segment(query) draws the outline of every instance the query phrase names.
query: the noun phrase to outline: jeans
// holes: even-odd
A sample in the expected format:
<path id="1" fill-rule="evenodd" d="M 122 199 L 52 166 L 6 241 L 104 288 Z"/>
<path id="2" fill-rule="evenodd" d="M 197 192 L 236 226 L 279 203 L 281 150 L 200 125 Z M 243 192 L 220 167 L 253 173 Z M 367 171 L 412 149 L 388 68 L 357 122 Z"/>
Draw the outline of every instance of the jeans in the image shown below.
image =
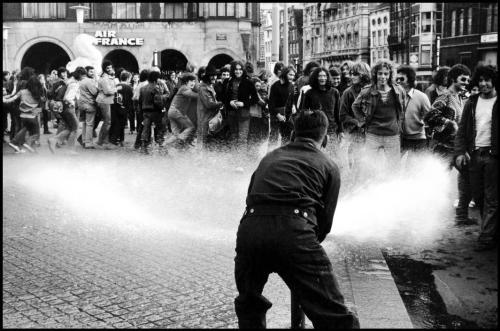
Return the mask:
<path id="1" fill-rule="evenodd" d="M 11 141 L 14 145 L 21 146 L 26 142 L 30 146 L 32 145 L 40 131 L 39 122 L 37 118 L 20 118 L 22 127 Z M 26 131 L 29 135 L 28 141 L 26 141 Z"/>
<path id="2" fill-rule="evenodd" d="M 85 146 L 90 145 L 92 145 L 93 141 L 93 135 L 94 123 L 96 114 L 96 110 L 95 106 L 86 104 L 80 104 L 81 112 L 85 114 L 85 120 L 83 121 L 82 130 L 82 140 Z"/>
<path id="3" fill-rule="evenodd" d="M 99 132 L 97 144 L 101 145 L 109 143 L 109 132 L 111 124 L 111 106 L 110 104 L 98 103 L 98 107 L 102 116 L 103 123 L 101 128 Z"/>
<path id="4" fill-rule="evenodd" d="M 138 110 L 138 102 L 137 100 L 133 100 L 133 106 L 132 108 L 128 110 L 128 115 L 127 113 L 129 124 L 129 128 L 131 132 L 135 131 L 136 129 L 136 114 Z"/>
<path id="5" fill-rule="evenodd" d="M 278 140 L 278 132 L 280 136 L 281 134 L 281 145 L 284 145 L 291 141 L 290 140 L 290 139 L 293 128 L 290 122 L 289 121 L 281 122 L 277 121 L 271 121 L 270 126 L 270 131 L 269 142 L 272 144 L 277 144 Z"/>
<path id="6" fill-rule="evenodd" d="M 468 218 L 468 214 L 469 204 L 472 199 L 471 185 L 470 180 L 470 176 L 468 167 L 462 171 L 459 171 L 458 174 L 457 185 L 458 183 L 458 205 L 455 211 L 457 220 L 465 220 Z"/>
<path id="7" fill-rule="evenodd" d="M 480 230 L 479 241 L 492 241 L 496 238 L 498 229 L 498 186 L 497 182 L 498 178 L 498 159 L 487 152 L 474 151 L 471 156 L 471 161 L 469 165 L 469 170 L 472 194 L 481 215 Z"/>
<path id="8" fill-rule="evenodd" d="M 15 135 L 21 130 L 22 126 L 19 107 L 19 101 L 18 103 L 17 101 L 10 104 L 9 103 L 9 107 L 11 119 L 10 136 L 10 140 L 14 139 Z"/>
<path id="9" fill-rule="evenodd" d="M 44 133 L 48 133 L 49 129 L 48 126 L 48 122 L 50 119 L 50 113 L 45 106 L 44 108 L 43 106 L 42 111 L 42 119 L 44 131 Z"/>
<path id="10" fill-rule="evenodd" d="M 425 150 L 427 147 L 427 140 L 425 139 L 408 139 L 402 138 L 402 153 L 403 153 L 407 151 L 416 152 Z"/>
<path id="11" fill-rule="evenodd" d="M 400 157 L 401 151 L 401 143 L 399 135 L 389 136 L 381 136 L 369 133 L 366 133 L 365 146 L 368 153 L 379 153 L 382 149 L 390 165 L 395 165 L 399 164 Z"/>
<path id="12" fill-rule="evenodd" d="M 309 220 L 292 214 L 275 216 L 265 215 L 244 217 L 241 221 L 237 232 L 235 266 L 235 277 L 238 294 L 235 300 L 235 309 L 240 328 L 266 328 L 266 312 L 272 305 L 262 294 L 270 273 L 276 272 L 291 290 L 306 315 L 313 324 L 314 328 L 359 328 L 359 321 L 346 307 L 330 262 L 326 253 L 318 240 L 314 229 L 315 225 Z"/>
<path id="13" fill-rule="evenodd" d="M 250 117 L 242 117 L 235 111 L 229 111 L 227 120 L 230 130 L 230 140 L 234 143 L 236 140 L 236 146 L 238 147 L 247 145 L 248 135 L 249 131 Z"/>
<path id="14" fill-rule="evenodd" d="M 68 147 L 74 148 L 77 135 L 78 123 L 75 111 L 75 106 L 71 105 L 64 105 L 64 110 L 60 113 L 62 121 L 65 125 L 63 130 L 55 136 L 56 141 L 60 144 L 67 139 L 67 143 Z"/>
<path id="15" fill-rule="evenodd" d="M 163 138 L 162 119 L 163 115 L 161 112 L 151 111 L 144 111 L 143 114 L 144 118 L 143 123 L 144 126 L 142 132 L 141 141 L 143 146 L 149 142 L 151 134 L 151 127 L 154 122 L 155 128 L 155 141 L 160 144 L 163 142 Z"/>
<path id="16" fill-rule="evenodd" d="M 182 143 L 191 143 L 194 138 L 195 130 L 194 124 L 191 121 L 187 116 L 182 114 L 179 110 L 175 108 L 171 108 L 168 112 L 168 118 L 170 122 L 171 128 L 174 138 L 172 139 L 176 139 Z"/>
<path id="17" fill-rule="evenodd" d="M 134 145 L 135 148 L 139 148 L 141 145 L 141 141 L 143 129 L 143 121 L 144 119 L 142 110 L 139 110 L 138 108 L 136 116 L 137 118 L 137 133 Z"/>

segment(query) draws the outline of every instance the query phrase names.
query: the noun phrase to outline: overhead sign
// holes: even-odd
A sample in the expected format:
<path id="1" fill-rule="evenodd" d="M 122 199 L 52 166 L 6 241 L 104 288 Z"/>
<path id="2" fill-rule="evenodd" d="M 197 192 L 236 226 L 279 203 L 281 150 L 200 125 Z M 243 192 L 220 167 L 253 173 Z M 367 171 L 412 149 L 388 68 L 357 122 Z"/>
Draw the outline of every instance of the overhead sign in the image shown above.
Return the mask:
<path id="1" fill-rule="evenodd" d="M 218 33 L 216 35 L 216 40 L 227 40 L 227 36 L 226 34 Z"/>
<path id="2" fill-rule="evenodd" d="M 96 45 L 109 46 L 142 46 L 144 43 L 144 38 L 116 38 L 116 31 L 101 31 L 99 30 L 95 32 Z"/>
<path id="3" fill-rule="evenodd" d="M 498 40 L 498 34 L 496 33 L 492 34 L 489 34 L 481 35 L 481 43 L 497 42 Z"/>

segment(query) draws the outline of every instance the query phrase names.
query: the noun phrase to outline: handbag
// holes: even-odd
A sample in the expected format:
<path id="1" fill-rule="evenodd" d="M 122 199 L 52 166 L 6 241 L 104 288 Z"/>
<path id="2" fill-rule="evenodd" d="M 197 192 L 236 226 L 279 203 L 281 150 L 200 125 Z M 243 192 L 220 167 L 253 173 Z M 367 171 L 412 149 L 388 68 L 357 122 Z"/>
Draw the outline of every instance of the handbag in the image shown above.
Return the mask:
<path id="1" fill-rule="evenodd" d="M 215 116 L 211 119 L 209 121 L 209 132 L 214 133 L 216 133 L 221 130 L 222 126 L 223 119 L 220 109 Z"/>

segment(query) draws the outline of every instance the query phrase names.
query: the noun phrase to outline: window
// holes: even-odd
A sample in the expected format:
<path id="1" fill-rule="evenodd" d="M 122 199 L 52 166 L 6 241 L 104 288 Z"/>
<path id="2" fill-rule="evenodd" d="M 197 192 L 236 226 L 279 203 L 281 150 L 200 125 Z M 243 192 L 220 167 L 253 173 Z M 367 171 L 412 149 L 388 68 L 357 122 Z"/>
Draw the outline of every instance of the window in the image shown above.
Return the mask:
<path id="1" fill-rule="evenodd" d="M 384 24 L 386 24 L 388 20 L 387 17 L 388 16 L 384 16 L 383 20 Z"/>
<path id="2" fill-rule="evenodd" d="M 472 34 L 472 8 L 471 6 L 468 10 L 468 14 L 467 17 L 468 21 L 467 26 L 467 34 Z"/>
<path id="3" fill-rule="evenodd" d="M 432 13 L 430 12 L 425 12 L 423 13 L 422 14 L 422 33 L 428 33 L 432 32 Z"/>
<path id="4" fill-rule="evenodd" d="M 375 26 L 376 24 L 376 20 L 374 19 L 372 19 L 372 25 Z"/>
<path id="5" fill-rule="evenodd" d="M 498 4 L 489 4 L 487 8 L 486 29 L 486 33 L 493 32 L 497 32 L 498 30 Z"/>
<path id="6" fill-rule="evenodd" d="M 420 60 L 422 65 L 430 65 L 431 63 L 431 45 L 422 45 L 421 47 L 421 51 Z"/>
<path id="7" fill-rule="evenodd" d="M 452 37 L 455 36 L 456 32 L 456 10 L 453 10 L 451 14 L 451 35 Z"/>
<path id="8" fill-rule="evenodd" d="M 388 50 L 384 49 L 383 54 L 384 58 L 388 59 L 387 51 Z"/>
<path id="9" fill-rule="evenodd" d="M 249 16 L 249 8 L 248 3 L 236 3 L 238 4 L 238 8 L 239 12 L 238 17 L 242 18 L 248 18 Z"/>
<path id="10" fill-rule="evenodd" d="M 376 60 L 376 51 L 372 51 L 372 58 L 375 63 Z"/>
<path id="11" fill-rule="evenodd" d="M 410 32 L 411 30 L 411 35 L 415 35 L 419 34 L 418 28 L 419 26 L 419 14 L 416 14 L 412 16 L 411 23 Z"/>
<path id="12" fill-rule="evenodd" d="M 378 34 L 378 44 L 379 46 L 383 45 L 382 40 L 382 33 L 379 29 Z"/>
<path id="13" fill-rule="evenodd" d="M 165 3 L 164 9 L 165 15 L 164 17 L 168 19 L 179 19 L 184 18 L 184 8 L 183 3 Z"/>
<path id="14" fill-rule="evenodd" d="M 435 32 L 438 33 L 442 33 L 442 13 L 440 12 L 435 12 Z"/>
<path id="15" fill-rule="evenodd" d="M 381 23 L 381 18 L 379 17 L 377 21 L 378 25 L 382 24 Z"/>
<path id="16" fill-rule="evenodd" d="M 387 45 L 388 43 L 387 39 L 388 39 L 387 33 L 387 29 L 384 29 L 383 33 L 384 37 L 383 42 L 384 40 L 384 45 Z"/>
<path id="17" fill-rule="evenodd" d="M 460 10 L 459 19 L 459 35 L 463 35 L 464 33 L 464 10 L 462 9 Z"/>
<path id="18" fill-rule="evenodd" d="M 22 18 L 41 19 L 66 18 L 66 3 L 22 3 Z"/>
<path id="19" fill-rule="evenodd" d="M 372 33 L 372 46 L 376 46 L 377 45 L 376 42 L 376 33 L 374 30 Z"/>

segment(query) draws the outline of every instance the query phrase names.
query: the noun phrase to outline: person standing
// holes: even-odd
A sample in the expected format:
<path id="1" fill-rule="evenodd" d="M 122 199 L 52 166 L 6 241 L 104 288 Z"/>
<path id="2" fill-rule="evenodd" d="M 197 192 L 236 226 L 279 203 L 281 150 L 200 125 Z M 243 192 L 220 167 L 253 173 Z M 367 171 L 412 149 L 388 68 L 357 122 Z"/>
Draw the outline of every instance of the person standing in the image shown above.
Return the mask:
<path id="1" fill-rule="evenodd" d="M 132 106 L 127 115 L 128 117 L 129 125 L 130 131 L 129 129 L 129 134 L 133 134 L 136 130 L 136 107 L 137 107 L 135 98 L 134 100 L 133 98 L 132 105 Z M 135 95 L 135 91 L 139 84 L 139 77 L 140 79 L 139 73 L 133 73 L 132 78 L 131 85 L 133 93 L 133 97 Z"/>
<path id="2" fill-rule="evenodd" d="M 268 101 L 267 88 L 258 77 L 252 78 L 252 80 L 259 96 L 259 100 L 257 104 L 251 106 L 250 111 L 249 140 L 249 149 L 251 154 L 258 156 L 258 147 L 263 143 L 267 141 L 269 137 L 270 127 L 270 117 L 268 107 Z"/>
<path id="3" fill-rule="evenodd" d="M 81 136 L 83 147 L 86 149 L 94 149 L 95 147 L 93 140 L 93 134 L 95 118 L 97 111 L 97 106 L 96 99 L 99 92 L 97 83 L 93 77 L 92 71 L 95 69 L 90 66 L 86 66 L 87 74 L 80 82 L 79 86 L 80 92 L 80 97 L 78 101 L 78 106 L 82 115 L 84 118 L 82 125 L 82 132 Z"/>
<path id="4" fill-rule="evenodd" d="M 47 108 L 48 101 L 47 99 L 48 91 L 46 82 L 45 77 L 45 75 L 39 73 L 38 77 L 42 85 L 43 90 L 42 103 L 42 122 L 44 130 L 43 134 L 51 134 L 48 127 L 48 123 L 50 119 L 50 113 Z"/>
<path id="5" fill-rule="evenodd" d="M 432 105 L 436 99 L 438 97 L 444 93 L 447 89 L 449 85 L 447 77 L 451 67 L 444 66 L 444 67 L 439 68 L 433 78 L 433 82 L 424 92 L 428 97 L 431 104 Z"/>
<path id="6" fill-rule="evenodd" d="M 148 84 L 148 80 L 149 70 L 143 69 L 139 75 L 139 83 L 134 89 L 132 98 L 135 104 L 135 109 L 137 121 L 137 133 L 134 145 L 135 150 L 141 148 L 141 142 L 143 127 L 143 113 L 141 109 L 141 105 L 139 104 L 140 90 L 142 87 Z M 149 139 L 148 142 L 149 144 Z"/>
<path id="7" fill-rule="evenodd" d="M 116 82 L 115 84 L 113 66 L 112 62 L 108 60 L 104 60 L 102 64 L 102 74 L 98 82 L 98 88 L 99 92 L 96 101 L 100 112 L 102 116 L 103 123 L 99 132 L 96 148 L 114 149 L 117 147 L 109 143 L 109 132 L 111 125 L 111 106 L 114 102 L 115 95 L 117 91 Z"/>
<path id="8" fill-rule="evenodd" d="M 465 95 L 466 89 L 470 81 L 471 72 L 467 66 L 460 64 L 453 65 L 448 74 L 449 88 L 440 96 L 435 101 L 432 105 L 431 110 L 424 119 L 432 131 L 431 148 L 434 152 L 442 157 L 453 167 L 454 147 L 454 142 L 465 103 Z M 470 183 L 469 173 L 465 166 L 458 170 L 458 199 L 455 203 L 456 209 L 456 224 L 461 225 L 476 224 L 475 220 L 468 217 L 468 213 L 469 205 L 472 199 Z"/>
<path id="9" fill-rule="evenodd" d="M 468 168 L 473 196 L 481 214 L 480 232 L 475 250 L 479 251 L 492 249 L 497 246 L 498 226 L 498 102 L 497 98 L 498 78 L 498 71 L 492 66 L 485 66 L 481 65 L 476 68 L 472 81 L 472 85 L 478 85 L 480 93 L 471 97 L 465 104 L 454 143 L 455 164 L 459 169 Z"/>
<path id="10" fill-rule="evenodd" d="M 122 70 L 120 77 L 120 82 L 117 86 L 118 91 L 117 94 L 116 101 L 114 105 L 114 113 L 115 121 L 112 120 L 112 125 L 110 129 L 110 140 L 112 144 L 121 146 L 122 148 L 124 145 L 124 136 L 125 128 L 127 121 L 127 117 L 129 113 L 133 111 L 132 108 L 133 107 L 132 102 L 133 91 L 130 85 L 131 74 L 127 70 Z M 113 126 L 113 122 L 115 123 Z"/>
<path id="11" fill-rule="evenodd" d="M 406 94 L 403 88 L 394 82 L 393 71 L 394 71 L 393 64 L 387 60 L 379 60 L 372 69 L 371 75 L 372 83 L 370 86 L 363 88 L 352 105 L 352 109 L 358 122 L 359 127 L 365 132 L 365 147 L 368 152 L 373 153 L 377 153 L 382 149 L 391 166 L 399 164 L 401 145 L 400 137 L 401 127 L 401 123 L 404 117 L 403 112 L 404 99 Z"/>
<path id="12" fill-rule="evenodd" d="M 341 70 L 341 81 L 338 89 L 341 96 L 345 90 L 352 85 L 352 80 L 350 74 L 350 72 L 354 63 L 353 61 L 348 60 L 344 62 L 343 62 L 340 68 Z"/>
<path id="13" fill-rule="evenodd" d="M 209 132 L 209 121 L 217 114 L 218 110 L 222 107 L 223 103 L 217 100 L 216 93 L 213 87 L 216 81 L 217 76 L 216 69 L 210 65 L 205 68 L 205 72 L 200 78 L 201 82 L 199 88 L 197 110 L 197 120 L 198 124 L 197 133 L 197 142 L 203 149 L 207 148 L 207 139 Z"/>
<path id="14" fill-rule="evenodd" d="M 292 114 L 292 110 L 294 87 L 293 80 L 296 74 L 295 69 L 291 66 L 282 69 L 282 71 L 278 81 L 274 82 L 270 89 L 269 102 L 270 124 L 270 134 L 269 141 L 270 145 L 276 145 L 278 142 L 278 135 L 281 135 L 281 145 L 284 145 L 289 142 L 292 130 L 292 123 L 290 120 Z"/>
<path id="15" fill-rule="evenodd" d="M 155 105 L 154 94 L 160 93 L 157 89 L 158 80 L 160 77 L 160 72 L 155 70 L 149 72 L 148 80 L 148 84 L 140 88 L 139 104 L 144 117 L 142 134 L 141 139 L 141 153 L 148 154 L 147 148 L 151 137 L 151 128 L 154 123 L 155 127 L 155 132 L 162 132 L 162 109 L 159 105 Z M 159 135 L 155 135 L 156 143 L 161 144 Z"/>
<path id="16" fill-rule="evenodd" d="M 273 304 L 261 294 L 271 272 L 275 272 L 283 279 L 315 328 L 359 328 L 359 322 L 356 316 L 346 307 L 333 272 L 331 263 L 321 244 L 331 230 L 340 188 L 340 174 L 338 166 L 319 149 L 327 144 L 328 119 L 324 113 L 318 110 L 298 112 L 294 127 L 294 140 L 290 143 L 274 150 L 264 157 L 251 177 L 246 200 L 246 208 L 237 231 L 235 266 L 235 277 L 238 294 L 234 302 L 239 328 L 266 328 L 266 312 Z"/>
<path id="17" fill-rule="evenodd" d="M 272 93 L 270 91 L 270 90 L 272 86 L 275 82 L 279 81 L 282 74 L 283 69 L 285 68 L 285 64 L 282 62 L 276 62 L 273 69 L 273 74 L 268 80 L 268 87 L 269 89 L 268 94 Z"/>
<path id="18" fill-rule="evenodd" d="M 242 62 L 238 61 L 232 61 L 230 73 L 231 77 L 227 83 L 225 95 L 225 106 L 228 111 L 228 123 L 230 128 L 231 140 L 232 142 L 236 141 L 236 147 L 242 147 L 247 145 L 250 118 L 249 111 L 250 107 L 259 101 L 255 87 L 246 74 Z"/>
<path id="19" fill-rule="evenodd" d="M 402 128 L 402 152 L 409 151 L 420 151 L 427 148 L 427 141 L 424 120 L 425 115 L 430 111 L 431 105 L 427 96 L 422 92 L 415 88 L 416 73 L 414 68 L 408 65 L 404 65 L 397 68 L 396 82 L 403 87 L 406 93 L 403 108 L 403 112 L 404 116 Z"/>

